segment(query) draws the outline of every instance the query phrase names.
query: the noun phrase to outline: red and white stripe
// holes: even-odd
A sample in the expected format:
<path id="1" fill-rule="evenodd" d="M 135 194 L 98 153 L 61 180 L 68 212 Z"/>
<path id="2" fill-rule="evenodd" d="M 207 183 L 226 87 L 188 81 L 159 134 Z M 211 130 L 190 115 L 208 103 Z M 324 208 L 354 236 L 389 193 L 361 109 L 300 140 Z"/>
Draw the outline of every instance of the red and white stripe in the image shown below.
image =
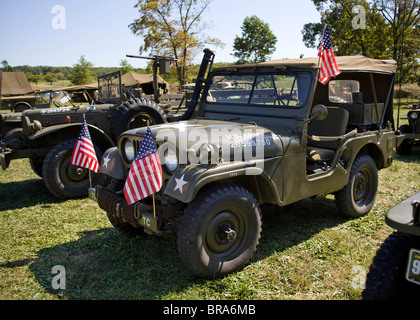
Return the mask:
<path id="1" fill-rule="evenodd" d="M 85 137 L 80 138 L 82 139 L 77 139 L 73 151 L 71 162 L 71 164 L 86 168 L 91 170 L 97 173 L 99 172 L 99 165 L 93 145 L 91 141 Z"/>
<path id="2" fill-rule="evenodd" d="M 125 198 L 128 204 L 130 205 L 159 191 L 162 186 L 162 170 L 160 160 L 157 152 L 146 157 L 134 162 L 131 167 L 124 189 Z"/>

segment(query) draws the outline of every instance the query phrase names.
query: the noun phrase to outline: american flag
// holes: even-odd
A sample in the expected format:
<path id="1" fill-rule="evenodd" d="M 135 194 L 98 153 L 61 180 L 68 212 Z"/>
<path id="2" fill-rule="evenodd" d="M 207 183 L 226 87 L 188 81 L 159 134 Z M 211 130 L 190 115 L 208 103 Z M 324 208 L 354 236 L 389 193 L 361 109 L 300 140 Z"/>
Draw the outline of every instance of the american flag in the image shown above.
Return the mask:
<path id="1" fill-rule="evenodd" d="M 159 191 L 162 186 L 162 170 L 160 160 L 157 151 L 150 128 L 148 128 L 135 159 L 131 167 L 126 181 L 124 187 L 124 193 L 126 201 L 130 205 Z"/>
<path id="2" fill-rule="evenodd" d="M 338 67 L 334 54 L 330 37 L 328 27 L 326 24 L 325 26 L 323 35 L 319 49 L 318 55 L 321 60 L 321 64 L 319 77 L 319 81 L 323 84 L 327 84 L 330 79 L 340 74 L 341 72 Z"/>
<path id="3" fill-rule="evenodd" d="M 99 172 L 99 165 L 90 134 L 88 129 L 86 120 L 84 118 L 82 125 L 81 130 L 75 144 L 73 151 L 71 160 L 71 164 L 89 169 L 97 173 Z"/>

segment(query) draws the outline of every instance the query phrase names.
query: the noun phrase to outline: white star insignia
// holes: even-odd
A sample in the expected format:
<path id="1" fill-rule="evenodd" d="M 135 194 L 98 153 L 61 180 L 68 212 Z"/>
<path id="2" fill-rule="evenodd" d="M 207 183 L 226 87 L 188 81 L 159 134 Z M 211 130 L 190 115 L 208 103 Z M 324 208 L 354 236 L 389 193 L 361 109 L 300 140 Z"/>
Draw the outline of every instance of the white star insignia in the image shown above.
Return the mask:
<path id="1" fill-rule="evenodd" d="M 179 188 L 181 195 L 183 190 L 182 189 L 184 185 L 188 183 L 189 182 L 184 181 L 184 179 L 185 173 L 180 179 L 176 178 L 175 177 L 176 183 L 176 187 L 175 185 L 174 191 L 178 190 Z"/>
<path id="2" fill-rule="evenodd" d="M 103 166 L 105 168 L 107 168 L 108 163 L 110 160 L 110 159 L 107 154 L 103 159 L 102 167 Z"/>

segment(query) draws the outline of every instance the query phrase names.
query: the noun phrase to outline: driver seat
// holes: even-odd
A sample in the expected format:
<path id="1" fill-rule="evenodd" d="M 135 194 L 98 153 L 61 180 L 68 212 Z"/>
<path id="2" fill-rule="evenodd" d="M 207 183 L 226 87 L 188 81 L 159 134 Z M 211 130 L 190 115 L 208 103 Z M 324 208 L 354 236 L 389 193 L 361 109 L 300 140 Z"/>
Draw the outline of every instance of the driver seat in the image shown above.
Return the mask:
<path id="1" fill-rule="evenodd" d="M 344 137 L 345 137 L 347 125 L 349 120 L 349 112 L 345 109 L 337 107 L 333 107 L 327 107 L 328 113 L 327 117 L 322 120 L 313 120 L 308 126 L 308 138 L 307 157 L 309 161 L 322 162 L 328 162 L 333 158 L 335 151 Z"/>

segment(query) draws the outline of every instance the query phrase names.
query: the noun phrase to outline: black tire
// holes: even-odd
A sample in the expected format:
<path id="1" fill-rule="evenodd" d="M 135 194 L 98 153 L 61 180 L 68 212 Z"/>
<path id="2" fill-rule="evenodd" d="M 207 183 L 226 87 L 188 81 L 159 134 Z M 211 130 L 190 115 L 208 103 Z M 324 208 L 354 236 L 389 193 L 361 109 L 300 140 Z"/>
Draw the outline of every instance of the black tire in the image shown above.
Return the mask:
<path id="1" fill-rule="evenodd" d="M 349 217 L 361 217 L 367 214 L 373 206 L 377 191 L 378 183 L 378 171 L 375 161 L 369 156 L 360 152 L 356 157 L 351 169 L 348 184 L 341 190 L 335 194 L 335 200 L 338 211 L 343 215 Z"/>
<path id="2" fill-rule="evenodd" d="M 9 148 L 14 149 L 23 149 L 26 147 L 27 143 L 26 143 L 22 128 L 15 128 L 8 130 L 4 135 L 3 140 L 4 144 Z"/>
<path id="3" fill-rule="evenodd" d="M 410 139 L 404 139 L 402 142 L 396 149 L 397 154 L 402 155 L 409 155 L 412 151 L 412 140 Z M 402 134 L 407 133 L 412 133 L 411 127 L 408 125 L 404 125 L 400 126 L 399 130 Z"/>
<path id="4" fill-rule="evenodd" d="M 179 226 L 177 243 L 180 256 L 183 262 L 196 276 L 206 278 L 216 278 L 243 268 L 249 262 L 255 251 L 260 239 L 262 222 L 260 209 L 258 203 L 252 194 L 242 187 L 231 184 L 221 184 L 210 187 L 199 193 L 197 197 L 190 203 L 184 212 Z"/>
<path id="5" fill-rule="evenodd" d="M 161 107 L 154 102 L 143 98 L 134 98 L 136 99 L 131 99 L 121 104 L 113 114 L 111 120 L 111 130 L 113 137 L 115 140 L 124 132 L 130 129 L 147 126 L 147 122 L 150 125 L 159 124 L 167 122 L 166 114 Z"/>
<path id="6" fill-rule="evenodd" d="M 45 157 L 34 157 L 36 156 L 29 158 L 29 161 L 32 169 L 38 176 L 42 178 L 42 172 L 43 164 Z"/>
<path id="7" fill-rule="evenodd" d="M 32 108 L 31 107 L 29 104 L 24 103 L 20 103 L 15 106 L 14 107 L 12 112 L 19 113 Z"/>
<path id="8" fill-rule="evenodd" d="M 412 299 L 416 300 L 420 300 L 420 286 L 410 282 L 405 279 L 405 275 L 408 259 L 409 249 L 416 248 L 420 249 L 420 238 L 403 233 L 397 231 L 390 235 L 381 246 L 373 260 L 366 278 L 365 288 L 362 294 L 363 299 L 368 300 Z"/>
<path id="9" fill-rule="evenodd" d="M 18 137 L 23 137 L 23 128 L 14 128 L 9 130 L 4 134 L 3 140 L 4 139 L 5 140 L 12 139 Z"/>
<path id="10" fill-rule="evenodd" d="M 51 193 L 59 198 L 64 199 L 76 198 L 86 196 L 90 185 L 89 178 L 89 170 L 70 164 L 72 154 L 76 139 L 70 139 L 61 142 L 54 146 L 48 153 L 43 164 L 42 173 L 43 179 L 45 184 Z M 91 172 L 92 187 L 101 184 L 102 178 L 102 174 L 97 174 L 92 171 Z M 94 146 L 98 161 L 101 161 L 103 152 L 96 146 Z"/>

